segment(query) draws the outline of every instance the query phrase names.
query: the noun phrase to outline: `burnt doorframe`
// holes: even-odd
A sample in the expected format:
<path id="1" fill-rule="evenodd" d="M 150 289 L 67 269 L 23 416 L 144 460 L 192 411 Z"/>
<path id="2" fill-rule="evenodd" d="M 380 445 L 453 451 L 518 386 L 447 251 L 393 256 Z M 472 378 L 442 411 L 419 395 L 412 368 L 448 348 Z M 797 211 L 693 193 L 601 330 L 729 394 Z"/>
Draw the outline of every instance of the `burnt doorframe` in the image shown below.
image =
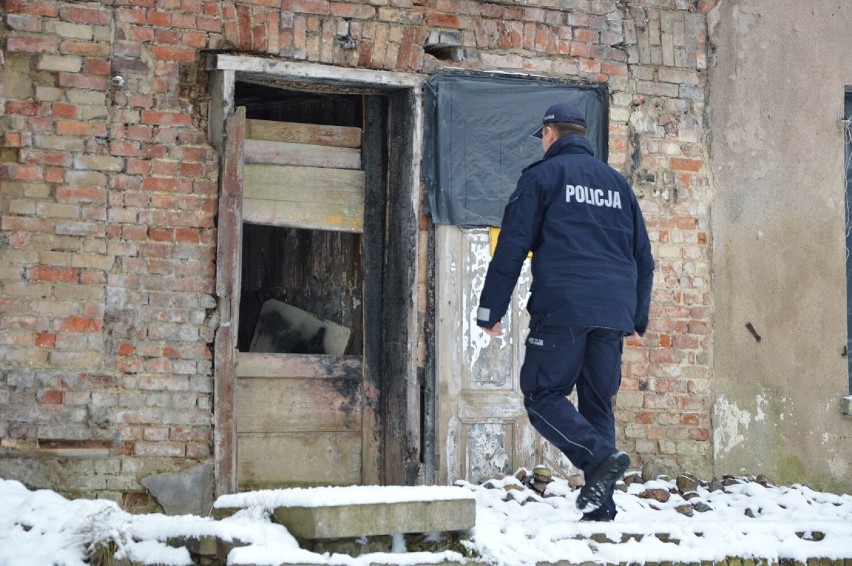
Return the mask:
<path id="1" fill-rule="evenodd" d="M 378 478 L 367 478 L 379 484 L 414 484 L 433 475 L 422 467 L 429 468 L 431 450 L 421 445 L 423 422 L 433 422 L 421 414 L 421 408 L 432 403 L 421 398 L 424 393 L 417 375 L 417 342 L 422 338 L 418 323 L 418 213 L 420 209 L 420 173 L 422 126 L 421 86 L 425 78 L 418 75 L 297 63 L 211 53 L 205 63 L 211 79 L 209 118 L 209 137 L 220 156 L 220 204 L 219 229 L 226 227 L 240 238 L 235 251 L 220 238 L 217 253 L 217 295 L 219 312 L 224 324 L 217 329 L 214 362 L 214 462 L 216 495 L 236 492 L 236 429 L 234 419 L 236 352 L 234 318 L 239 310 L 241 209 L 227 183 L 241 183 L 241 167 L 227 162 L 225 148 L 227 143 L 226 122 L 235 115 L 234 91 L 237 80 L 244 79 L 284 84 L 292 90 L 330 88 L 353 94 L 382 95 L 365 97 L 365 117 L 385 116 L 387 122 L 380 128 L 365 129 L 365 136 L 384 137 L 388 146 L 381 146 L 382 139 L 365 139 L 366 147 L 383 147 L 383 159 L 365 158 L 366 185 L 364 226 L 381 224 L 382 230 L 363 230 L 364 302 L 381 308 L 367 307 L 364 312 L 364 376 L 365 398 L 378 403 L 379 425 L 372 433 L 379 434 Z M 384 238 L 380 246 L 369 245 L 366 238 Z M 226 272 L 236 280 L 220 286 Z"/>

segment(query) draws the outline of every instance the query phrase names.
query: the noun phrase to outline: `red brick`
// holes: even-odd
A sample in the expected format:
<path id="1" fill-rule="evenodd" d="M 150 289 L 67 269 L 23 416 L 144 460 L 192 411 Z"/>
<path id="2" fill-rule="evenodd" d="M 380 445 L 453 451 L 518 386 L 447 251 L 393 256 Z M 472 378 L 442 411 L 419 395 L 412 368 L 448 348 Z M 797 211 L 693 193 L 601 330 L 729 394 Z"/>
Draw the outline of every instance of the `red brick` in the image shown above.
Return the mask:
<path id="1" fill-rule="evenodd" d="M 105 59 L 95 58 L 89 58 L 84 61 L 83 65 L 82 72 L 93 75 L 109 75 L 111 72 L 111 65 L 109 61 Z"/>
<path id="2" fill-rule="evenodd" d="M 448 14 L 432 12 L 433 13 L 426 13 L 425 20 L 426 25 L 431 26 L 459 29 L 462 27 L 459 17 L 453 14 Z"/>
<path id="3" fill-rule="evenodd" d="M 626 64 L 622 63 L 602 62 L 601 67 L 601 72 L 611 76 L 628 76 L 628 68 Z"/>
<path id="4" fill-rule="evenodd" d="M 59 48 L 59 41 L 55 39 L 24 37 L 9 37 L 6 42 L 6 50 L 10 52 L 50 53 L 57 53 Z"/>
<path id="5" fill-rule="evenodd" d="M 110 153 L 114 156 L 137 156 L 141 155 L 141 148 L 140 144 L 126 141 L 111 141 L 110 146 Z"/>
<path id="6" fill-rule="evenodd" d="M 49 220 L 37 218 L 14 216 L 2 216 L 0 219 L 0 229 L 4 230 L 13 231 L 51 233 L 54 228 L 53 222 Z"/>
<path id="7" fill-rule="evenodd" d="M 654 421 L 654 413 L 646 411 L 635 413 L 634 417 L 633 422 L 637 424 L 652 424 Z"/>
<path id="8" fill-rule="evenodd" d="M 41 332 L 36 335 L 35 344 L 38 347 L 51 349 L 55 347 L 56 343 L 56 334 L 54 333 Z"/>
<path id="9" fill-rule="evenodd" d="M 83 56 L 102 57 L 109 57 L 111 53 L 111 46 L 107 43 L 93 42 L 70 40 L 61 42 L 59 49 L 61 54 L 71 54 Z"/>
<path id="10" fill-rule="evenodd" d="M 200 243 L 200 234 L 198 230 L 192 229 L 179 228 L 175 230 L 175 241 L 182 243 Z"/>
<path id="11" fill-rule="evenodd" d="M 706 13 L 716 6 L 718 0 L 699 0 L 697 6 L 698 10 L 702 13 Z"/>
<path id="12" fill-rule="evenodd" d="M 52 104 L 52 114 L 55 118 L 68 119 L 73 119 L 77 117 L 77 109 L 76 105 L 65 103 L 61 103 L 57 102 Z"/>
<path id="13" fill-rule="evenodd" d="M 50 104 L 42 102 L 20 101 L 11 100 L 6 102 L 5 107 L 6 114 L 13 114 L 25 116 L 50 116 Z"/>
<path id="14" fill-rule="evenodd" d="M 146 226 L 124 225 L 121 230 L 121 238 L 128 240 L 148 240 L 148 230 Z"/>
<path id="15" fill-rule="evenodd" d="M 692 217 L 678 217 L 676 220 L 676 224 L 678 228 L 686 230 L 691 230 L 696 228 L 698 223 L 697 219 Z"/>
<path id="16" fill-rule="evenodd" d="M 179 172 L 181 176 L 186 177 L 199 177 L 203 176 L 205 167 L 203 163 L 197 163 L 181 161 L 179 168 Z"/>
<path id="17" fill-rule="evenodd" d="M 162 46 L 153 46 L 151 49 L 156 58 L 162 60 L 171 61 L 190 62 L 194 61 L 197 53 L 194 49 L 175 48 Z"/>
<path id="18" fill-rule="evenodd" d="M 28 132 L 24 133 L 20 132 L 4 132 L 2 140 L 2 147 L 11 148 L 19 148 L 24 146 L 25 138 Z"/>
<path id="19" fill-rule="evenodd" d="M 106 90 L 108 87 L 108 78 L 105 76 L 89 74 L 61 72 L 57 73 L 56 84 L 61 87 L 68 87 L 95 90 Z"/>
<path id="20" fill-rule="evenodd" d="M 701 441 L 705 441 L 709 440 L 710 436 L 709 429 L 705 428 L 691 428 L 688 432 L 688 438 L 691 440 Z"/>
<path id="21" fill-rule="evenodd" d="M 34 281 L 47 281 L 76 282 L 78 274 L 76 269 L 67 267 L 35 266 L 27 269 L 27 279 Z"/>
<path id="22" fill-rule="evenodd" d="M 142 188 L 149 191 L 176 192 L 189 193 L 192 189 L 192 184 L 186 181 L 182 181 L 178 179 L 161 177 L 147 177 L 143 179 Z"/>
<path id="23" fill-rule="evenodd" d="M 142 111 L 141 118 L 142 123 L 146 124 L 161 125 L 191 125 L 191 117 L 187 114 L 149 110 Z"/>
<path id="24" fill-rule="evenodd" d="M 174 232 L 175 232 L 173 228 L 152 227 L 148 229 L 147 234 L 150 239 L 156 241 L 174 241 Z"/>
<path id="25" fill-rule="evenodd" d="M 9 13 L 26 13 L 40 16 L 57 17 L 58 13 L 56 2 L 47 0 L 5 0 L 2 7 Z"/>
<path id="26" fill-rule="evenodd" d="M 149 11 L 147 15 L 147 23 L 157 26 L 166 26 L 170 25 L 171 21 L 171 15 L 169 12 L 161 11 Z"/>
<path id="27" fill-rule="evenodd" d="M 146 42 L 153 41 L 154 37 L 154 29 L 150 27 L 136 26 L 132 26 L 129 31 L 129 35 L 128 39 L 141 42 Z"/>
<path id="28" fill-rule="evenodd" d="M 155 32 L 155 40 L 157 43 L 169 45 L 174 45 L 178 43 L 180 39 L 180 33 L 178 30 L 170 29 L 156 29 Z"/>
<path id="29" fill-rule="evenodd" d="M 586 43 L 598 43 L 599 39 L 599 31 L 590 29 L 573 29 L 573 37 L 575 41 Z"/>
<path id="30" fill-rule="evenodd" d="M 126 130 L 128 139 L 136 141 L 149 142 L 152 140 L 152 129 L 150 126 L 136 125 L 128 125 Z"/>
<path id="31" fill-rule="evenodd" d="M 149 175 L 151 171 L 151 161 L 138 159 L 128 159 L 126 163 L 126 173 L 133 175 Z"/>
<path id="32" fill-rule="evenodd" d="M 134 9 L 120 8 L 115 11 L 117 21 L 124 23 L 140 24 L 144 24 L 146 20 L 146 11 L 142 9 Z"/>
<path id="33" fill-rule="evenodd" d="M 51 165 L 65 167 L 69 167 L 72 163 L 72 157 L 70 153 L 59 151 L 48 151 L 29 148 L 24 148 L 20 150 L 19 159 L 20 163 Z"/>
<path id="34" fill-rule="evenodd" d="M 60 331 L 71 332 L 99 332 L 102 327 L 102 321 L 96 319 L 79 317 L 70 317 L 63 320 L 60 326 Z"/>
<path id="35" fill-rule="evenodd" d="M 106 281 L 106 277 L 103 271 L 83 270 L 80 274 L 80 283 L 84 285 L 103 285 Z"/>
<path id="36" fill-rule="evenodd" d="M 135 349 L 133 344 L 127 343 L 121 343 L 118 348 L 118 355 L 123 356 L 129 356 L 133 355 Z"/>
<path id="37" fill-rule="evenodd" d="M 690 425 L 694 426 L 699 424 L 700 420 L 700 415 L 697 413 L 687 413 L 680 416 L 680 423 L 684 425 Z"/>
<path id="38" fill-rule="evenodd" d="M 376 9 L 372 6 L 361 4 L 337 2 L 333 2 L 329 5 L 332 16 L 350 19 L 370 19 L 375 17 L 376 13 Z M 414 28 L 406 27 L 406 31 L 414 31 Z"/>
<path id="39" fill-rule="evenodd" d="M 157 176 L 168 177 L 177 177 L 180 163 L 174 161 L 157 159 L 152 161 L 152 174 Z"/>
<path id="40" fill-rule="evenodd" d="M 32 181 L 41 180 L 44 175 L 44 170 L 41 166 L 35 165 L 27 165 L 9 164 L 7 165 L 0 165 L 0 178 L 25 181 Z"/>
<path id="41" fill-rule="evenodd" d="M 587 58 L 591 56 L 591 46 L 588 44 L 575 42 L 571 42 L 570 47 L 570 55 L 576 57 L 580 57 Z"/>
<path id="42" fill-rule="evenodd" d="M 56 133 L 61 135 L 80 136 L 98 136 L 106 135 L 107 131 L 107 126 L 104 122 L 90 121 L 71 121 L 61 120 L 56 122 Z"/>
<path id="43" fill-rule="evenodd" d="M 189 29 L 195 29 L 196 23 L 196 19 L 193 13 L 173 13 L 171 25 L 176 28 Z"/>
<path id="44" fill-rule="evenodd" d="M 83 373 L 79 375 L 80 385 L 89 388 L 109 388 L 118 386 L 121 382 L 119 377 L 114 377 L 109 375 L 97 374 Z"/>
<path id="45" fill-rule="evenodd" d="M 73 7 L 64 7 L 59 10 L 59 15 L 62 20 L 79 23 L 86 23 L 105 26 L 110 25 L 112 17 L 108 11 L 75 6 Z"/>
<path id="46" fill-rule="evenodd" d="M 63 391 L 55 390 L 40 390 L 36 396 L 36 400 L 38 404 L 49 404 L 58 405 L 63 403 L 64 395 Z"/>
<path id="47" fill-rule="evenodd" d="M 202 444 L 200 443 L 188 443 L 186 446 L 186 454 L 187 458 L 192 458 L 200 460 L 209 459 L 211 452 L 209 443 Z"/>
<path id="48" fill-rule="evenodd" d="M 598 73 L 600 70 L 600 62 L 590 59 L 581 59 L 579 62 L 580 70 L 589 73 Z"/>
<path id="49" fill-rule="evenodd" d="M 297 13 L 330 14 L 330 6 L 328 0 L 283 0 L 282 5 L 282 10 Z"/>
<path id="50" fill-rule="evenodd" d="M 703 168 L 704 162 L 700 160 L 689 159 L 685 158 L 671 158 L 669 164 L 669 168 L 673 170 L 689 171 L 696 172 Z"/>
<path id="51" fill-rule="evenodd" d="M 204 48 L 207 44 L 207 34 L 202 32 L 184 32 L 181 36 L 180 42 L 186 47 L 200 49 Z"/>

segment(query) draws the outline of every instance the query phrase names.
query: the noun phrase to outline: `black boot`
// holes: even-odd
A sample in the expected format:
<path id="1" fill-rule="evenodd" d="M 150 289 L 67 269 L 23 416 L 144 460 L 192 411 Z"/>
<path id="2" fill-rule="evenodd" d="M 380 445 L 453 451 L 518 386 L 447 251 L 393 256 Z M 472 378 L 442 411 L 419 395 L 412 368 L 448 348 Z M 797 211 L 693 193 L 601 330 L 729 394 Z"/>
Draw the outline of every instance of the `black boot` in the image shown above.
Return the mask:
<path id="1" fill-rule="evenodd" d="M 620 451 L 612 454 L 608 457 L 594 470 L 587 476 L 585 485 L 581 489 L 576 502 L 577 509 L 586 514 L 590 514 L 599 508 L 604 502 L 612 487 L 630 465 L 630 459 L 626 453 Z"/>

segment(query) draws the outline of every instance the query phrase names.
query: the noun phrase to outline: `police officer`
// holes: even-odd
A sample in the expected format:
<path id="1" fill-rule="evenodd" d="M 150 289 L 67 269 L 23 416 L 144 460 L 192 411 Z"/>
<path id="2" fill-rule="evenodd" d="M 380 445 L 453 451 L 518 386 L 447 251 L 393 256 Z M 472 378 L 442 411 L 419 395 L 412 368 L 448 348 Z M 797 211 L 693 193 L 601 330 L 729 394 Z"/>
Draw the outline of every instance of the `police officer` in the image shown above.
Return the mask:
<path id="1" fill-rule="evenodd" d="M 528 307 L 531 317 L 520 381 L 528 416 L 535 429 L 584 472 L 585 482 L 576 501 L 584 520 L 611 521 L 617 513 L 612 496 L 615 483 L 631 463 L 627 454 L 616 449 L 612 399 L 621 383 L 621 360 L 624 337 L 646 332 L 654 265 L 643 217 L 632 189 L 619 173 L 595 157 L 586 136 L 586 117 L 574 106 L 563 103 L 550 106 L 534 136 L 541 139 L 544 158 L 525 168 L 504 211 L 500 235 L 480 297 L 476 323 L 490 336 L 501 335 L 503 318 L 525 258 L 532 251 L 532 286 Z M 577 408 L 566 398 L 576 386 L 578 399 Z"/>

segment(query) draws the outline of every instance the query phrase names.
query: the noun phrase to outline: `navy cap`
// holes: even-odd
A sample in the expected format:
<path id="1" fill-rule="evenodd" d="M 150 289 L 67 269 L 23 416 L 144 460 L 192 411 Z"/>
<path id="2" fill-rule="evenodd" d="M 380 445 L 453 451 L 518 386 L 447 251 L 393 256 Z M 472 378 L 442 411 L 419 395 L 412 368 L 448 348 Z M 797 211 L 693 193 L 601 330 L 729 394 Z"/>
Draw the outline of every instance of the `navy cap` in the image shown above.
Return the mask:
<path id="1" fill-rule="evenodd" d="M 542 138 L 542 134 L 543 126 L 550 123 L 555 123 L 559 122 L 576 124 L 585 128 L 587 124 L 584 116 L 580 110 L 574 106 L 566 103 L 557 103 L 548 108 L 542 120 L 542 125 L 534 132 L 530 135 L 537 138 Z"/>

